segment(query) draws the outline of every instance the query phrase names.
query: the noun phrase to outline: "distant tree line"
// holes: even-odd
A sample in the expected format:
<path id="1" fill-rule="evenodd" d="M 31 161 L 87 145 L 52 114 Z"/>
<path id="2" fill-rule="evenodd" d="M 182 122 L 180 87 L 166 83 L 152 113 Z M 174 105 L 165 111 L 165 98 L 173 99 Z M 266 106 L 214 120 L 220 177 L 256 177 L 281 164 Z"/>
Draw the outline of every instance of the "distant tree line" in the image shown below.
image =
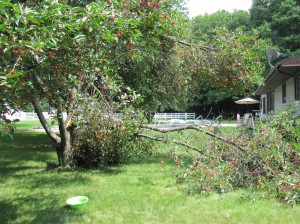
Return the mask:
<path id="1" fill-rule="evenodd" d="M 227 11 L 222 10 L 212 14 L 205 14 L 194 17 L 191 21 L 191 40 L 197 43 L 208 43 L 212 45 L 220 34 L 220 30 L 223 30 L 224 38 L 231 33 L 238 30 L 245 36 L 256 33 L 258 38 L 270 41 L 265 49 L 260 49 L 264 51 L 268 48 L 274 48 L 284 54 L 277 60 L 300 54 L 300 2 L 299 0 L 253 0 L 252 5 L 249 11 L 237 10 L 231 13 Z M 191 104 L 190 110 L 194 110 L 205 111 L 205 108 L 210 107 L 217 113 L 221 113 L 225 111 L 230 114 L 238 109 L 233 101 L 244 96 L 253 96 L 255 89 L 258 83 L 252 82 L 252 88 L 247 89 L 243 92 L 238 94 L 234 92 L 231 93 L 222 89 L 211 86 L 205 78 L 199 82 L 199 93 Z M 270 69 L 265 56 L 265 70 L 259 75 L 263 78 L 269 73 Z"/>

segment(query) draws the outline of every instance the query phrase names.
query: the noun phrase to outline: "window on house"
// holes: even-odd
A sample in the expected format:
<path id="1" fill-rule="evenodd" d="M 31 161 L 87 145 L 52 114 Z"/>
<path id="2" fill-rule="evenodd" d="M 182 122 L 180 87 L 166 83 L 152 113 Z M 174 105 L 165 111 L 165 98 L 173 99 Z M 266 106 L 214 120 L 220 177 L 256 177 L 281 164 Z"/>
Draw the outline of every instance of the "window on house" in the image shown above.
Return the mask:
<path id="1" fill-rule="evenodd" d="M 274 107 L 274 91 L 271 91 L 267 93 L 267 111 L 268 113 L 273 112 L 275 112 Z"/>
<path id="2" fill-rule="evenodd" d="M 296 77 L 295 78 L 295 99 L 298 100 L 300 99 L 300 75 Z"/>
<path id="3" fill-rule="evenodd" d="M 283 83 L 282 86 L 282 103 L 286 103 L 286 83 Z"/>
<path id="4" fill-rule="evenodd" d="M 267 113 L 266 101 L 266 97 L 263 97 L 262 100 L 262 113 L 265 114 Z"/>

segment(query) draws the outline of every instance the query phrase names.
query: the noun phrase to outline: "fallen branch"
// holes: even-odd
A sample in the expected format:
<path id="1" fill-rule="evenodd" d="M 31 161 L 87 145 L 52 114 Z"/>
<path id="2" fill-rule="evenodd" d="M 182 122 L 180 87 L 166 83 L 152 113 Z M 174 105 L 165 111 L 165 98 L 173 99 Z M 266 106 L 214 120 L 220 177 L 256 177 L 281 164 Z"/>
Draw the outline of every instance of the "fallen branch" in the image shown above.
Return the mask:
<path id="1" fill-rule="evenodd" d="M 189 47 L 193 47 L 197 49 L 202 49 L 207 51 L 212 50 L 216 50 L 218 49 L 208 46 L 203 46 L 197 45 L 183 41 L 171 36 L 166 36 L 165 34 L 164 38 L 169 39 L 181 44 Z"/>
<path id="2" fill-rule="evenodd" d="M 166 140 L 161 137 L 155 137 L 143 134 L 137 134 L 137 136 L 146 138 L 156 141 L 167 142 L 167 140 Z M 201 153 L 201 150 L 198 148 L 187 144 L 183 142 L 173 140 L 172 143 L 176 144 L 181 145 L 194 150 L 200 153 Z"/>
<path id="3" fill-rule="evenodd" d="M 196 130 L 202 132 L 212 137 L 227 143 L 245 152 L 248 150 L 244 148 L 237 144 L 233 141 L 220 136 L 214 133 L 204 129 L 200 126 L 191 125 L 187 126 L 180 127 L 169 129 L 161 129 L 153 127 L 142 125 L 141 128 L 142 128 L 159 132 L 164 133 L 175 132 L 173 131 L 189 130 L 187 129 Z M 140 135 L 142 134 L 138 134 L 138 136 Z M 198 148 L 193 147 L 196 149 Z M 192 148 L 192 146 L 189 147 Z M 174 143 L 176 143 L 175 141 Z"/>

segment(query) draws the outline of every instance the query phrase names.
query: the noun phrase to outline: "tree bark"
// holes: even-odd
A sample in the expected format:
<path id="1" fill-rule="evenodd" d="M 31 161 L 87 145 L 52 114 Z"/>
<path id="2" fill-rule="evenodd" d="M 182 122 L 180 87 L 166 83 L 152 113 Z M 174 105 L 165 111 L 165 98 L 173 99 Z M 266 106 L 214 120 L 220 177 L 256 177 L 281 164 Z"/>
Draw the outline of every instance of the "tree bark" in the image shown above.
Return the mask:
<path id="1" fill-rule="evenodd" d="M 58 108 L 57 111 L 57 116 L 59 127 L 60 134 L 61 138 L 61 141 L 59 145 L 56 146 L 59 157 L 59 162 L 61 166 L 66 167 L 70 167 L 74 166 L 73 162 L 73 158 L 71 148 L 72 147 L 71 144 L 72 140 L 71 136 L 71 132 L 73 128 L 72 126 L 71 126 L 67 128 L 62 114 L 61 108 Z"/>
<path id="2" fill-rule="evenodd" d="M 36 112 L 39 119 L 41 123 L 41 124 L 45 130 L 47 134 L 54 143 L 57 144 L 61 142 L 61 138 L 56 135 L 52 130 L 48 124 L 48 123 L 43 114 L 40 105 L 39 101 L 37 99 L 33 99 L 32 101 L 35 111 Z"/>
<path id="3" fill-rule="evenodd" d="M 59 166 L 68 167 L 74 166 L 73 165 L 73 159 L 71 149 L 71 144 L 72 140 L 71 133 L 73 129 L 73 125 L 67 128 L 65 124 L 64 120 L 62 116 L 62 112 L 60 108 L 57 109 L 57 114 L 59 127 L 60 137 L 55 134 L 48 124 L 48 123 L 43 114 L 38 100 L 33 98 L 32 102 L 36 113 L 41 123 L 47 134 L 54 143 L 55 143 Z"/>

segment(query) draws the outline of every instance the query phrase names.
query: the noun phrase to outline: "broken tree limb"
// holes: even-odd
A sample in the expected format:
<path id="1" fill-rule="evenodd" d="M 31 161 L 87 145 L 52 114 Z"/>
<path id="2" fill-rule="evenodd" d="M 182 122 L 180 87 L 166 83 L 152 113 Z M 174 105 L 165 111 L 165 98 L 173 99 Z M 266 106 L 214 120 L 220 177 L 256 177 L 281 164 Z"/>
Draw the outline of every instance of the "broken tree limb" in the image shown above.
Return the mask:
<path id="1" fill-rule="evenodd" d="M 172 142 L 172 143 L 184 146 L 185 147 L 192 149 L 200 153 L 201 153 L 201 150 L 199 148 L 186 144 L 186 143 L 174 140 L 170 142 Z M 141 134 L 137 134 L 138 137 L 142 137 L 150 139 L 156 141 L 166 142 L 168 141 L 160 137 L 154 137 L 149 135 Z"/>
<path id="2" fill-rule="evenodd" d="M 180 127 L 173 128 L 163 129 L 149 126 L 145 125 L 141 125 L 140 127 L 145 129 L 152 130 L 163 133 L 167 133 L 177 131 L 191 129 L 192 126 L 195 126 L 193 125 L 188 125 Z"/>
<path id="3" fill-rule="evenodd" d="M 196 130 L 202 132 L 212 137 L 227 143 L 245 152 L 248 150 L 246 149 L 241 146 L 237 144 L 233 141 L 229 139 L 227 139 L 212 132 L 204 129 L 203 127 L 194 125 L 191 125 L 180 127 L 169 129 L 162 129 L 149 126 L 143 125 L 140 127 L 142 128 L 159 132 L 164 133 L 175 132 L 173 131 L 189 130 L 187 129 Z M 138 135 L 140 135 L 139 133 Z"/>
<path id="4" fill-rule="evenodd" d="M 203 46 L 197 45 L 183 41 L 178 39 L 174 37 L 165 35 L 164 38 L 166 39 L 173 40 L 173 41 L 189 47 L 193 47 L 193 48 L 205 50 L 207 51 L 216 50 L 215 48 L 208 46 Z"/>

